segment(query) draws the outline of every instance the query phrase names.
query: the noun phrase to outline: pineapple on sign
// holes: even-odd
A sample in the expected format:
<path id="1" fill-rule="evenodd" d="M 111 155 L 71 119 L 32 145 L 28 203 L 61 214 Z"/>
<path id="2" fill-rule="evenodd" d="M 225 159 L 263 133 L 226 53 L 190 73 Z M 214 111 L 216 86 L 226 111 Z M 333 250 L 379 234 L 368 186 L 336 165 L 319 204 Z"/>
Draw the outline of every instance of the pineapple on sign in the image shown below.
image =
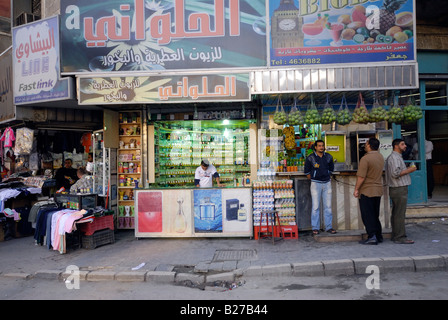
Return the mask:
<path id="1" fill-rule="evenodd" d="M 384 0 L 383 7 L 380 11 L 379 18 L 380 16 L 379 23 L 379 30 L 382 34 L 386 34 L 387 31 L 394 26 L 395 26 L 396 21 L 396 17 L 395 12 L 400 9 L 402 5 L 406 3 L 409 0 Z"/>

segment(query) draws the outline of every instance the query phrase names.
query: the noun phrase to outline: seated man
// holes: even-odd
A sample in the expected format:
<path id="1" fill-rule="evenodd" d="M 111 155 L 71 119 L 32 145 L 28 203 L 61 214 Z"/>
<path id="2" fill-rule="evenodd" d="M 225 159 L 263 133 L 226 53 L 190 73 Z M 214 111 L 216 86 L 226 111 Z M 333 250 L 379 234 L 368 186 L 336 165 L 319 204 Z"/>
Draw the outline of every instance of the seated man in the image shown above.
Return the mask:
<path id="1" fill-rule="evenodd" d="M 64 163 L 64 167 L 61 168 L 57 170 L 55 177 L 56 181 L 56 186 L 57 190 L 58 190 L 63 187 L 66 191 L 70 190 L 70 187 L 75 183 L 78 178 L 77 179 L 76 169 L 72 167 L 72 160 L 70 159 L 65 159 Z"/>
<path id="2" fill-rule="evenodd" d="M 77 193 L 79 189 L 82 192 L 87 193 L 85 192 L 90 193 L 92 188 L 93 188 L 93 182 L 92 177 L 88 175 L 88 173 L 84 167 L 80 167 L 77 171 L 77 175 L 79 179 L 76 183 L 72 185 L 70 189 L 70 193 Z"/>

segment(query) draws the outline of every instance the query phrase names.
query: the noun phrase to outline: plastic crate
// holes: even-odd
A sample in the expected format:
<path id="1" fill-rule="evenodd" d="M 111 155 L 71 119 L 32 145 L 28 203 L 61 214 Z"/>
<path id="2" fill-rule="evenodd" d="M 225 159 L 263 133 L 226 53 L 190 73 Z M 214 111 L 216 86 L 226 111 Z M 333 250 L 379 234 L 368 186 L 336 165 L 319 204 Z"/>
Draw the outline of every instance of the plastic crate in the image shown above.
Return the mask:
<path id="1" fill-rule="evenodd" d="M 298 226 L 296 225 L 283 225 L 281 227 L 284 239 L 298 239 Z"/>
<path id="2" fill-rule="evenodd" d="M 274 227 L 274 229 L 273 229 L 271 225 L 268 226 L 264 225 L 262 226 L 254 226 L 254 239 L 257 240 L 260 238 L 266 237 L 266 236 L 273 237 L 271 236 L 278 237 L 280 233 L 280 226 L 276 225 Z M 258 233 L 260 232 L 260 237 L 259 237 Z M 272 234 L 272 230 L 274 230 L 273 233 Z"/>
<path id="3" fill-rule="evenodd" d="M 104 229 L 106 230 L 97 231 L 92 235 L 83 235 L 82 238 L 82 247 L 88 249 L 94 249 L 99 246 L 107 244 L 113 244 L 115 241 L 114 235 L 114 231 L 109 229 Z"/>
<path id="4" fill-rule="evenodd" d="M 93 222 L 84 223 L 79 225 L 78 229 L 86 235 L 92 235 L 97 231 L 107 229 L 114 230 L 114 224 L 113 215 L 106 215 L 108 216 L 96 217 L 95 217 Z"/>

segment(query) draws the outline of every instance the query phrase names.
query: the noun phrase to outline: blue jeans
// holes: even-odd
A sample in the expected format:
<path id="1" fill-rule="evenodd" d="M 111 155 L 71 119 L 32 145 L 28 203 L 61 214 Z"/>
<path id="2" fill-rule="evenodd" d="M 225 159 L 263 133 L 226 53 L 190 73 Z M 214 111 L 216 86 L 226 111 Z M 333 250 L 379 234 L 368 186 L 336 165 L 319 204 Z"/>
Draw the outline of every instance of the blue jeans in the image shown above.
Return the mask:
<path id="1" fill-rule="evenodd" d="M 312 200 L 311 223 L 313 230 L 320 230 L 320 210 L 321 198 L 322 202 L 324 211 L 324 216 L 325 230 L 328 230 L 332 228 L 332 219 L 331 200 L 332 194 L 331 181 L 324 183 L 320 183 L 311 181 L 311 186 L 310 188 Z"/>

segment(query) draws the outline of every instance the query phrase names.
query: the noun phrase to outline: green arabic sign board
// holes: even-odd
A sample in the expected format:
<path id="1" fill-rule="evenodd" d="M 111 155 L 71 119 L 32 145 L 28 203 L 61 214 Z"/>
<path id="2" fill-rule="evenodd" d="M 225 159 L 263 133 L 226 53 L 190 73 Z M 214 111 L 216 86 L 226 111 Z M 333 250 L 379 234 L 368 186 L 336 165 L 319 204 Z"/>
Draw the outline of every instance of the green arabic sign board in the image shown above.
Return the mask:
<path id="1" fill-rule="evenodd" d="M 61 0 L 61 19 L 62 73 L 71 74 L 90 72 L 94 73 L 115 71 L 124 72 L 179 70 L 264 67 L 267 63 L 266 24 L 266 0 L 94 0 L 81 0 L 75 1 Z"/>

